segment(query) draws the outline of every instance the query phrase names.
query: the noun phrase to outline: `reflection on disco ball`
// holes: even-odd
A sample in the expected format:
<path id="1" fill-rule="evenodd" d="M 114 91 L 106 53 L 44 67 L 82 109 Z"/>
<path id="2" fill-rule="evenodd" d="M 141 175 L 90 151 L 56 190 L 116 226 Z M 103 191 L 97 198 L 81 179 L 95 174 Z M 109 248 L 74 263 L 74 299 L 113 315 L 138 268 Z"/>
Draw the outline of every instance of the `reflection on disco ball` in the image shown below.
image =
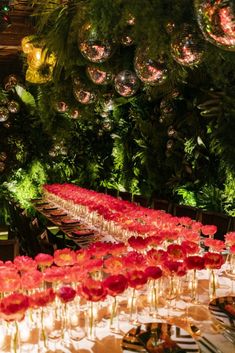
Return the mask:
<path id="1" fill-rule="evenodd" d="M 169 137 L 176 137 L 177 133 L 177 132 L 174 128 L 173 126 L 169 126 L 167 130 L 167 133 Z"/>
<path id="2" fill-rule="evenodd" d="M 105 41 L 89 39 L 79 43 L 79 48 L 82 55 L 88 60 L 95 63 L 100 63 L 104 62 L 110 58 L 112 54 L 113 50 L 113 48 L 110 42 L 106 40 L 106 41 Z"/>
<path id="3" fill-rule="evenodd" d="M 161 103 L 160 104 L 160 111 L 162 115 L 167 116 L 172 115 L 174 111 L 174 108 L 171 101 L 167 99 L 162 99 Z"/>
<path id="4" fill-rule="evenodd" d="M 206 40 L 210 42 L 216 46 L 221 48 L 225 50 L 235 51 L 235 4 L 234 0 L 217 0 L 213 1 L 209 0 L 194 0 L 195 4 L 196 14 L 199 25 L 202 32 Z"/>
<path id="5" fill-rule="evenodd" d="M 56 111 L 59 113 L 63 113 L 67 112 L 69 108 L 67 104 L 68 103 L 66 103 L 63 101 L 58 101 L 60 102 L 55 102 L 54 106 Z"/>
<path id="6" fill-rule="evenodd" d="M 203 42 L 196 32 L 188 25 L 184 25 L 181 30 L 176 33 L 175 34 L 172 39 L 171 46 L 171 52 L 173 57 L 175 61 L 184 66 L 194 66 L 199 64 L 202 62 L 204 54 L 204 47 Z"/>
<path id="7" fill-rule="evenodd" d="M 79 118 L 80 117 L 80 113 L 78 109 L 74 108 L 75 109 L 71 109 L 69 113 L 70 118 L 75 120 Z"/>
<path id="8" fill-rule="evenodd" d="M 12 100 L 8 103 L 7 107 L 10 113 L 15 114 L 19 112 L 20 108 L 20 106 L 18 102 L 13 100 Z"/>
<path id="9" fill-rule="evenodd" d="M 164 60 L 160 57 L 153 59 L 149 57 L 148 50 L 140 49 L 139 49 L 136 54 L 134 64 L 136 73 L 140 80 L 145 83 L 151 85 L 159 85 L 165 82 L 167 78 L 167 69 Z"/>
<path id="10" fill-rule="evenodd" d="M 7 159 L 7 153 L 5 152 L 0 152 L 0 161 L 3 162 Z"/>
<path id="11" fill-rule="evenodd" d="M 173 148 L 174 144 L 174 140 L 170 139 L 169 141 L 168 139 L 166 146 L 167 150 L 171 150 Z"/>
<path id="12" fill-rule="evenodd" d="M 9 112 L 7 108 L 0 106 L 0 122 L 6 122 L 4 121 L 8 120 L 9 116 Z"/>
<path id="13" fill-rule="evenodd" d="M 3 172 L 5 169 L 5 163 L 0 161 L 0 172 Z"/>
<path id="14" fill-rule="evenodd" d="M 134 38 L 130 35 L 126 33 L 124 33 L 121 38 L 121 44 L 125 46 L 130 46 L 134 44 Z"/>
<path id="15" fill-rule="evenodd" d="M 122 96 L 127 97 L 134 95 L 137 91 L 139 87 L 139 82 L 137 77 L 135 73 L 131 71 L 127 70 L 124 70 L 117 74 L 117 75 L 115 78 L 115 88 L 118 93 Z"/>
<path id="16" fill-rule="evenodd" d="M 96 99 L 96 96 L 94 92 L 92 92 L 85 88 L 79 87 L 74 86 L 73 91 L 74 96 L 76 100 L 82 104 L 86 105 L 94 103 Z"/>
<path id="17" fill-rule="evenodd" d="M 87 73 L 92 82 L 99 85 L 105 85 L 111 83 L 113 79 L 113 75 L 111 72 L 107 71 L 106 71 L 95 66 L 90 65 L 90 66 L 87 67 Z"/>

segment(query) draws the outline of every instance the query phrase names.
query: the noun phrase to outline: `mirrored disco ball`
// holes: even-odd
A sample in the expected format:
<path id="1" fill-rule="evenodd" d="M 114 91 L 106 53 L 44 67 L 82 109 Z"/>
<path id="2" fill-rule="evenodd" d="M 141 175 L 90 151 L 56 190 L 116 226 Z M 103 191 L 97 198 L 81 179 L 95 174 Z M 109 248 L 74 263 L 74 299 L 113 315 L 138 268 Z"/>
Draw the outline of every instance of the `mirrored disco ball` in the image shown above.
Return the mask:
<path id="1" fill-rule="evenodd" d="M 139 82 L 138 78 L 134 72 L 127 70 L 122 70 L 124 71 L 119 72 L 115 78 L 115 88 L 118 93 L 122 96 L 127 97 L 134 95 L 137 91 L 139 87 Z"/>
<path id="2" fill-rule="evenodd" d="M 92 82 L 98 85 L 106 85 L 112 82 L 113 78 L 113 74 L 111 72 L 107 71 L 104 70 L 95 66 L 89 65 L 87 68 L 87 72 L 88 76 Z"/>
<path id="3" fill-rule="evenodd" d="M 73 90 L 73 93 L 76 100 L 82 104 L 86 105 L 91 104 L 95 102 L 96 96 L 94 92 L 87 90 L 89 89 L 83 88 L 79 88 L 75 86 Z"/>
<path id="4" fill-rule="evenodd" d="M 134 63 L 135 71 L 140 80 L 145 83 L 151 85 L 159 85 L 165 82 L 168 76 L 167 75 L 167 70 L 166 65 L 164 61 L 160 56 L 155 58 L 155 59 L 150 58 L 149 55 L 148 50 L 147 50 L 143 48 L 142 49 L 138 49 L 135 58 Z"/>
<path id="5" fill-rule="evenodd" d="M 173 36 L 171 44 L 171 52 L 173 57 L 175 61 L 184 66 L 194 66 L 199 64 L 202 62 L 204 55 L 204 45 L 203 41 L 191 26 L 185 25 Z"/>
<path id="6" fill-rule="evenodd" d="M 11 113 L 15 114 L 19 112 L 20 108 L 20 106 L 18 102 L 13 100 L 11 100 L 7 105 L 7 107 L 10 113 Z"/>
<path id="7" fill-rule="evenodd" d="M 210 42 L 214 45 L 222 49 L 231 51 L 235 51 L 235 0 L 194 0 L 196 15 L 198 23 L 203 34 L 206 40 Z"/>
<path id="8" fill-rule="evenodd" d="M 4 121 L 8 120 L 9 116 L 9 112 L 7 108 L 1 106 L 0 109 L 0 122 L 6 122 Z"/>
<path id="9" fill-rule="evenodd" d="M 62 101 L 57 101 L 59 102 L 55 102 L 54 105 L 55 110 L 59 113 L 63 113 L 67 112 L 69 108 L 66 102 Z"/>
<path id="10" fill-rule="evenodd" d="M 113 50 L 113 48 L 110 42 L 106 40 L 107 41 L 96 40 L 92 39 L 88 39 L 79 43 L 79 48 L 82 55 L 88 60 L 95 63 L 100 63 L 104 62 L 110 58 L 112 54 Z"/>

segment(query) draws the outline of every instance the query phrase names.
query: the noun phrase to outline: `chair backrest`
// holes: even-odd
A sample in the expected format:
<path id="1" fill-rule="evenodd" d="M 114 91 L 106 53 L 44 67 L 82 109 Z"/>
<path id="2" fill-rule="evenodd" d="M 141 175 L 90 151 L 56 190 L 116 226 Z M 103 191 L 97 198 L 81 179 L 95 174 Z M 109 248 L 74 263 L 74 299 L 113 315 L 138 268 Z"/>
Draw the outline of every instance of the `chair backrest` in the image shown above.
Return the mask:
<path id="1" fill-rule="evenodd" d="M 228 232 L 230 228 L 231 218 L 228 216 L 224 214 L 220 213 L 206 211 L 202 211 L 199 219 L 203 225 L 209 224 L 207 225 L 213 225 L 217 226 L 217 231 L 215 235 L 214 234 L 214 238 L 222 240 L 224 240 L 224 235 Z"/>
<path id="2" fill-rule="evenodd" d="M 199 215 L 199 210 L 197 208 L 190 206 L 184 205 L 174 204 L 173 209 L 173 215 L 179 217 L 188 217 L 192 219 L 197 220 Z"/>
<path id="3" fill-rule="evenodd" d="M 152 203 L 152 208 L 158 210 L 163 210 L 169 213 L 173 212 L 172 211 L 172 203 L 167 200 L 163 199 L 153 198 Z"/>
<path id="4" fill-rule="evenodd" d="M 12 260 L 10 261 L 14 260 L 15 257 L 19 255 L 19 243 L 18 239 L 10 239 L 8 240 L 0 240 L 0 260 L 5 261 Z"/>

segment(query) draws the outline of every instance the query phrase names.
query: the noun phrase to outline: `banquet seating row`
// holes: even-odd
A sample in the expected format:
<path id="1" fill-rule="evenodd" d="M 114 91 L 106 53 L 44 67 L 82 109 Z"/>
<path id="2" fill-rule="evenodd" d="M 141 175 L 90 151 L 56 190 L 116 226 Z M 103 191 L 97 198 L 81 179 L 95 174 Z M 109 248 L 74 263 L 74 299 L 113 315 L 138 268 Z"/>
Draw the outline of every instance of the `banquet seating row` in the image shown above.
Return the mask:
<path id="1" fill-rule="evenodd" d="M 235 218 L 218 212 L 207 211 L 194 207 L 185 205 L 177 204 L 165 199 L 161 199 L 156 197 L 149 199 L 141 195 L 134 195 L 127 192 L 110 189 L 106 189 L 105 192 L 110 195 L 118 197 L 121 199 L 133 202 L 140 205 L 144 207 L 149 207 L 158 210 L 163 210 L 175 216 L 180 217 L 189 217 L 197 221 L 200 221 L 203 225 L 208 224 L 217 226 L 217 232 L 214 238 L 223 240 L 226 233 L 230 231 L 235 231 Z"/>

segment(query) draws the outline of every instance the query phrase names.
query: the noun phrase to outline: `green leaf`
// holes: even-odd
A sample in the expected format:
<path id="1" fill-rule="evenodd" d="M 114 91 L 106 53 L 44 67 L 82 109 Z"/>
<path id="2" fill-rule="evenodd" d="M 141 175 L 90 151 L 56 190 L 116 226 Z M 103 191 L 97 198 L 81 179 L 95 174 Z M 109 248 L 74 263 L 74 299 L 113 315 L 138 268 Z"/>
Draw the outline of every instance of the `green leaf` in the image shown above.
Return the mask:
<path id="1" fill-rule="evenodd" d="M 32 108 L 36 108 L 36 103 L 34 98 L 32 94 L 27 91 L 26 89 L 19 85 L 16 85 L 15 88 L 16 92 L 21 100 L 23 100 L 21 101 L 27 105 L 31 106 Z"/>
<path id="2" fill-rule="evenodd" d="M 197 141 L 198 145 L 203 147 L 206 148 L 206 146 L 200 136 L 197 136 Z"/>

